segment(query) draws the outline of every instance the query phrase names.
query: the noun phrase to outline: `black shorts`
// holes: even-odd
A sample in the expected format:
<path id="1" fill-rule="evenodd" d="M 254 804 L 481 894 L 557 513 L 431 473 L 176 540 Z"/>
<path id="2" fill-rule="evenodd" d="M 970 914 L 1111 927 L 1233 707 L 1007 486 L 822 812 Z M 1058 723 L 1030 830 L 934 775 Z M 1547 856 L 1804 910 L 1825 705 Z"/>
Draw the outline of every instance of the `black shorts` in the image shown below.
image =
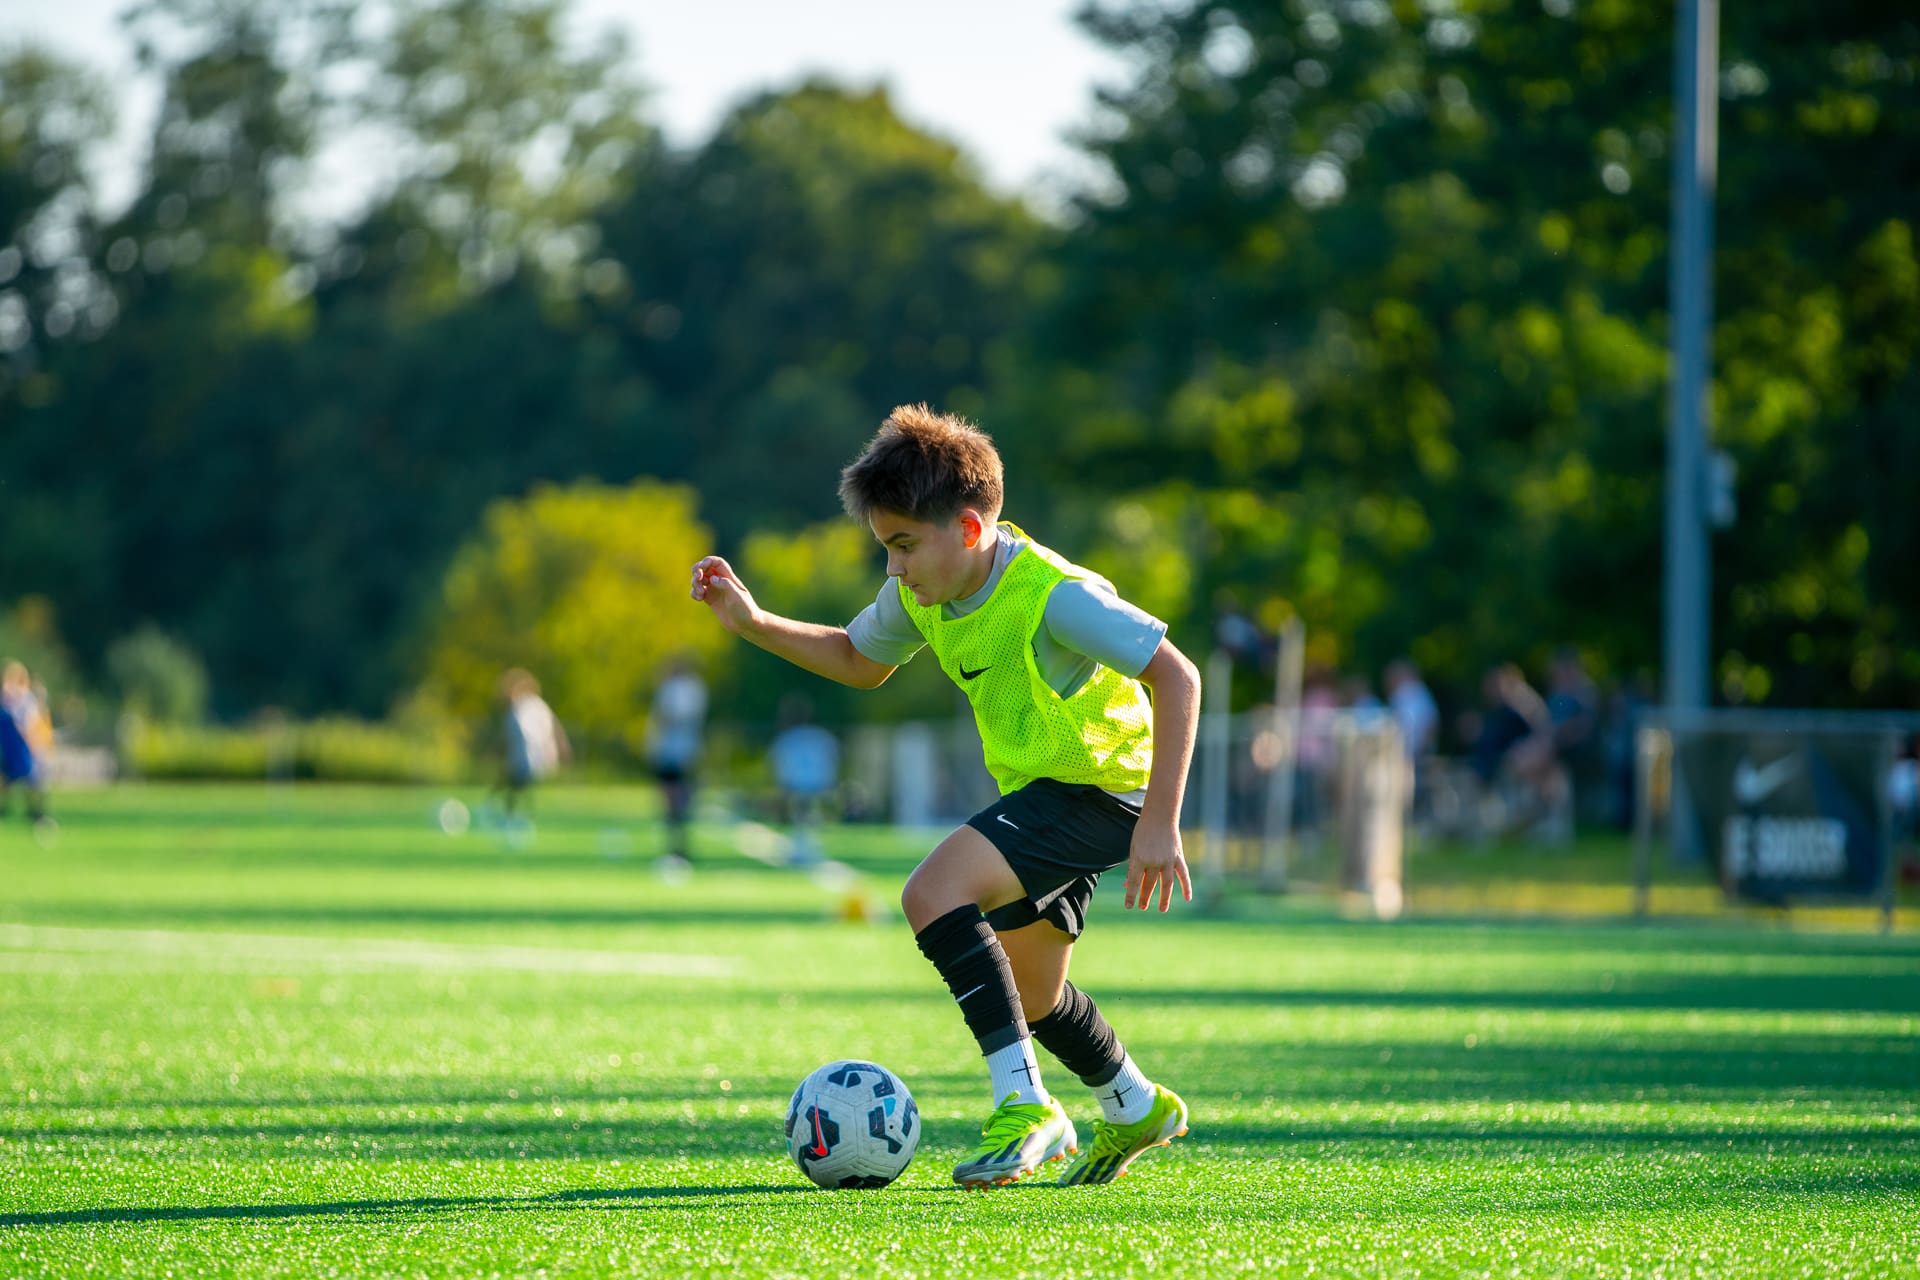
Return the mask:
<path id="1" fill-rule="evenodd" d="M 1139 810 L 1100 787 L 1041 779 L 1005 796 L 968 820 L 967 825 L 984 835 L 1006 859 L 1023 886 L 1026 896 L 987 913 L 987 920 L 997 932 L 1007 932 L 1045 919 L 1076 939 L 1082 933 L 1092 894 L 1102 871 L 1127 863 Z"/>

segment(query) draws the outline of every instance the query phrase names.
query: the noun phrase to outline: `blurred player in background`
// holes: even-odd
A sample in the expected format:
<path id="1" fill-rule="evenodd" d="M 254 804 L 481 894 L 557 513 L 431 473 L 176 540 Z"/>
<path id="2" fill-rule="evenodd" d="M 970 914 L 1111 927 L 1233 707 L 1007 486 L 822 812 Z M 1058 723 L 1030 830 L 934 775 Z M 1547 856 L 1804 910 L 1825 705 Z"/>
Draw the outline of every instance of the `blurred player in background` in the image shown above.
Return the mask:
<path id="1" fill-rule="evenodd" d="M 680 658 L 671 663 L 652 700 L 647 733 L 648 764 L 662 790 L 668 830 L 668 863 L 683 869 L 690 866 L 692 853 L 689 832 L 695 777 L 701 751 L 708 700 L 708 690 L 689 659 Z"/>
<path id="2" fill-rule="evenodd" d="M 532 787 L 556 773 L 561 764 L 571 759 L 571 745 L 562 725 L 541 695 L 538 681 L 526 670 L 514 667 L 503 674 L 501 681 L 504 741 L 503 777 L 497 789 L 500 817 L 510 837 L 531 834 L 530 816 L 525 812 Z"/>
<path id="3" fill-rule="evenodd" d="M 793 828 L 788 862 L 803 866 L 818 862 L 823 858 L 818 831 L 828 801 L 838 783 L 840 747 L 834 733 L 812 722 L 812 701 L 798 691 L 787 694 L 781 701 L 782 728 L 770 747 L 770 765 Z"/>
<path id="4" fill-rule="evenodd" d="M 27 668 L 21 662 L 9 660 L 0 671 L 0 813 L 11 807 L 10 794 L 18 786 L 25 794 L 25 817 L 43 843 L 56 829 L 47 809 L 45 782 L 45 760 L 53 745 L 53 733 L 44 692 L 35 688 Z"/>

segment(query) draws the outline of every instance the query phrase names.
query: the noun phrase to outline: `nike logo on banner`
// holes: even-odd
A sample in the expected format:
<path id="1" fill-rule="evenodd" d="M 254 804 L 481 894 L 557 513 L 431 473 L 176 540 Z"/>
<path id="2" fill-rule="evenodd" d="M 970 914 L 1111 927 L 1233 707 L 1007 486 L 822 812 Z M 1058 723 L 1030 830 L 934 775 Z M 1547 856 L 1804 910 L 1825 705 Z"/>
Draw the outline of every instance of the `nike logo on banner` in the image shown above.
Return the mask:
<path id="1" fill-rule="evenodd" d="M 1756 768 L 1744 759 L 1736 769 L 1732 784 L 1736 802 L 1745 805 L 1759 804 L 1792 778 L 1798 767 L 1798 759 L 1789 755 L 1762 768 Z"/>
<path id="2" fill-rule="evenodd" d="M 970 681 L 985 672 L 990 667 L 984 666 L 976 670 L 969 671 L 963 664 L 960 668 L 960 673 L 963 679 Z"/>

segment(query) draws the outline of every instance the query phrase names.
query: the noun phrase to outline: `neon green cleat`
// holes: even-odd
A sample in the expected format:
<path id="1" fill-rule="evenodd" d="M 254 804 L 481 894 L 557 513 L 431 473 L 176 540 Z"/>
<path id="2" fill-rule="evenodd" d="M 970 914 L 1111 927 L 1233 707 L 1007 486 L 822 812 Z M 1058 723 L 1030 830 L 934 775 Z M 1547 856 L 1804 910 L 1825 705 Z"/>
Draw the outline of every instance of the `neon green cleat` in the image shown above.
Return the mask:
<path id="1" fill-rule="evenodd" d="M 1058 1185 L 1071 1186 L 1110 1183 L 1127 1172 L 1128 1166 L 1142 1153 L 1156 1146 L 1165 1146 L 1188 1132 L 1188 1112 L 1183 1100 L 1166 1087 L 1155 1084 L 1155 1102 L 1146 1117 L 1133 1124 L 1117 1125 L 1103 1119 L 1096 1124 L 1094 1138 L 1088 1149 L 1059 1178 Z"/>
<path id="2" fill-rule="evenodd" d="M 1011 1101 L 1015 1094 L 1009 1094 L 984 1125 L 982 1141 L 953 1171 L 954 1182 L 963 1188 L 976 1189 L 1009 1184 L 1037 1172 L 1043 1163 L 1063 1159 L 1078 1150 L 1077 1133 L 1057 1099 L 1044 1104 L 1017 1104 Z"/>

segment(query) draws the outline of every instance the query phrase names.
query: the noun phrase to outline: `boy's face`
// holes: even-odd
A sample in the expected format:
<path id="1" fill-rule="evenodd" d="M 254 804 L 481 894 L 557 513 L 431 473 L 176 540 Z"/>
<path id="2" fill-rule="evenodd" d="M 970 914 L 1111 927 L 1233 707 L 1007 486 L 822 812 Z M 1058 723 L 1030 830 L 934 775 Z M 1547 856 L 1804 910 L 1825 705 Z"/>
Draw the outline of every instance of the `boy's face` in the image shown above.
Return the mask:
<path id="1" fill-rule="evenodd" d="M 876 509 L 870 517 L 870 527 L 887 552 L 887 574 L 903 581 L 919 605 L 926 607 L 966 597 L 981 588 L 991 570 L 991 559 L 980 554 L 987 523 L 981 513 L 972 508 L 965 508 L 941 523 L 917 521 L 896 513 Z"/>

